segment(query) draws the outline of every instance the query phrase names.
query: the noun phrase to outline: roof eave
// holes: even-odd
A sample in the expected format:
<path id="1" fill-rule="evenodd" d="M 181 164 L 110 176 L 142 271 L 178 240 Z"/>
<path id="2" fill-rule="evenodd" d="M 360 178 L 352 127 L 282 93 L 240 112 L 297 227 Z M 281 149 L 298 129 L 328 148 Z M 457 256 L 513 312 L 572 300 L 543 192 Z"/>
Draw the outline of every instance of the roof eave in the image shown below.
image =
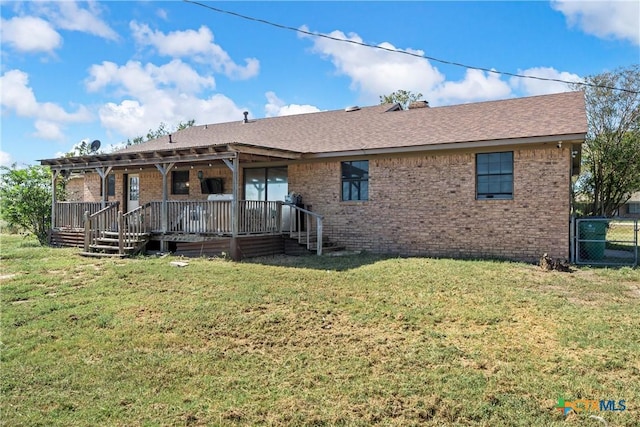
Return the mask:
<path id="1" fill-rule="evenodd" d="M 583 144 L 586 133 L 576 133 L 572 134 L 543 136 L 520 138 L 514 138 L 491 140 L 439 143 L 387 148 L 365 148 L 354 150 L 336 151 L 320 153 L 306 153 L 304 159 L 315 159 L 370 155 L 399 154 L 432 151 L 471 149 L 500 147 L 518 145 L 528 145 L 548 143 L 556 143 L 560 141 Z"/>

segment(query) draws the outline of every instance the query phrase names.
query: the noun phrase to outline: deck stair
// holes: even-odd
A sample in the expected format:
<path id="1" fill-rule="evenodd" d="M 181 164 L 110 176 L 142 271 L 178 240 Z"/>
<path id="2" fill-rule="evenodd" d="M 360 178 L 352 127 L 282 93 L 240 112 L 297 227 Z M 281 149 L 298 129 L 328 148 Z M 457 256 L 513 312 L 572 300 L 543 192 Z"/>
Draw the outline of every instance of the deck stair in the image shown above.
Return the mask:
<path id="1" fill-rule="evenodd" d="M 302 236 L 299 236 L 297 232 L 287 233 L 284 234 L 285 240 L 285 254 L 297 256 L 307 255 L 316 253 L 317 243 L 317 234 L 311 233 L 309 237 L 309 245 L 299 237 L 306 238 L 306 232 L 302 231 Z M 325 235 L 322 238 L 322 253 L 336 252 L 338 251 L 345 250 L 345 247 L 332 241 Z"/>
<path id="2" fill-rule="evenodd" d="M 126 238 L 123 238 L 123 242 L 122 253 L 120 249 L 119 233 L 114 231 L 102 231 L 99 236 L 95 239 L 93 243 L 88 245 L 88 250 L 81 252 L 81 255 L 95 257 L 125 257 L 135 255 L 143 251 L 150 237 L 149 233 L 127 233 Z"/>

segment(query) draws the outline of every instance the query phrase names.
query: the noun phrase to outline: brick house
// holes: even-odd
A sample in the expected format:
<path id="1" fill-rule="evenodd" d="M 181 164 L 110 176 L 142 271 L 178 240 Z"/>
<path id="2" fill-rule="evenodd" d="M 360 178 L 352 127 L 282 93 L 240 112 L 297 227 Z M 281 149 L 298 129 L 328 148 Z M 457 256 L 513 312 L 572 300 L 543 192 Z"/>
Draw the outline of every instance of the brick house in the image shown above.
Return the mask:
<path id="1" fill-rule="evenodd" d="M 113 210 L 135 212 L 146 236 L 180 253 L 211 254 L 230 251 L 237 258 L 285 251 L 287 237 L 294 237 L 311 248 L 327 240 L 347 249 L 396 254 L 454 257 L 502 258 L 532 261 L 547 253 L 553 257 L 569 258 L 569 232 L 571 177 L 579 172 L 581 147 L 588 129 L 582 91 L 557 94 L 432 108 L 425 102 L 414 103 L 405 111 L 397 105 L 384 105 L 253 120 L 246 116 L 235 122 L 196 126 L 109 154 L 42 160 L 42 164 L 51 166 L 55 179 L 79 173 L 83 174 L 83 201 L 54 202 L 53 240 L 65 241 L 60 235 L 84 230 L 86 250 L 88 230 L 96 227 L 79 222 L 72 204 L 84 203 L 82 211 Z M 301 203 L 287 204 L 293 192 L 301 197 Z M 131 229 L 131 214 L 122 224 Z"/>

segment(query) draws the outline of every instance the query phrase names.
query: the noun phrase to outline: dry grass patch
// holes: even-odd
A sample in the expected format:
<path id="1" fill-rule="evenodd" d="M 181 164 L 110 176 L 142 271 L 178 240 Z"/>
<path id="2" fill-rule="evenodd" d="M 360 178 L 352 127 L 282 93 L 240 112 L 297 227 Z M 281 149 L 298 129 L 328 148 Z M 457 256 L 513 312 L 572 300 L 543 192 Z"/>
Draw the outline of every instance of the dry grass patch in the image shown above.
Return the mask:
<path id="1" fill-rule="evenodd" d="M 635 425 L 640 398 L 639 383 L 640 326 L 638 300 L 633 294 L 640 277 L 636 269 L 579 269 L 571 273 L 544 272 L 531 265 L 499 262 L 385 258 L 366 254 L 340 257 L 277 257 L 238 263 L 222 260 L 192 259 L 184 269 L 168 266 L 175 257 L 99 260 L 79 258 L 74 250 L 26 247 L 8 239 L 0 256 L 4 274 L 16 274 L 2 282 L 2 420 L 11 425 L 448 425 L 514 425 L 543 426 L 591 422 L 585 415 L 565 420 L 554 408 L 556 398 L 627 399 L 629 411 L 602 414 L 613 425 Z"/>

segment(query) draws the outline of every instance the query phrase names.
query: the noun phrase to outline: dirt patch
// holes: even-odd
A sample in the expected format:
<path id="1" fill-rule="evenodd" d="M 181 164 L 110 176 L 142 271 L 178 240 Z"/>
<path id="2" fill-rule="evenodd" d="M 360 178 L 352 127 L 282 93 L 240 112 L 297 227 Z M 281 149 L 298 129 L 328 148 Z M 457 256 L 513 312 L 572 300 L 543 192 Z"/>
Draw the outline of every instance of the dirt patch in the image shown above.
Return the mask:
<path id="1" fill-rule="evenodd" d="M 18 275 L 16 274 L 7 274 L 5 275 L 0 275 L 0 280 L 7 280 L 15 278 Z"/>

